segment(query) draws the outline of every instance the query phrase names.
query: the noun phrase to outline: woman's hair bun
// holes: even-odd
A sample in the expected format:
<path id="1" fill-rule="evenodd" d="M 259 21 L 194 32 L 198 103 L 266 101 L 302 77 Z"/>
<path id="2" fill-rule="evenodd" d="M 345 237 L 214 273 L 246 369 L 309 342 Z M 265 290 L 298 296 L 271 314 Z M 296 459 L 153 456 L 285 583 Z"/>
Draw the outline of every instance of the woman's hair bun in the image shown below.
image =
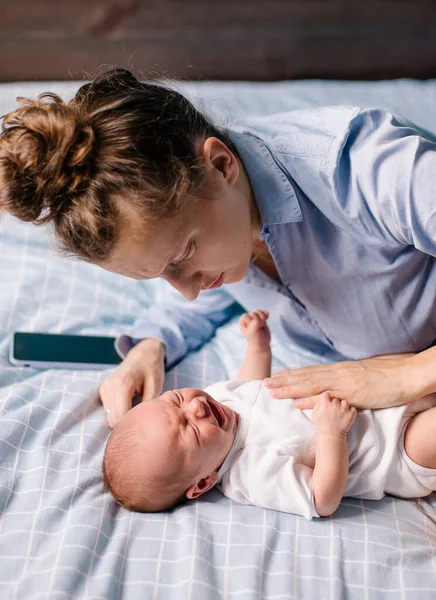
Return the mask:
<path id="1" fill-rule="evenodd" d="M 92 99 L 98 99 L 107 98 L 113 95 L 119 95 L 120 91 L 125 92 L 128 90 L 140 90 L 145 87 L 136 77 L 133 73 L 125 69 L 116 67 L 108 71 L 104 70 L 100 73 L 96 73 L 94 79 L 90 82 L 81 86 L 75 96 L 72 102 L 77 106 L 83 101 L 89 102 Z"/>
<path id="2" fill-rule="evenodd" d="M 93 151 L 95 147 L 95 134 L 92 126 L 73 105 L 67 105 L 57 94 L 43 93 L 37 99 L 17 98 L 20 105 L 17 109 L 3 117 L 2 130 L 0 140 L 0 211 L 7 211 L 24 221 L 32 221 L 40 224 L 55 220 L 71 206 L 75 199 L 86 191 L 91 178 Z"/>

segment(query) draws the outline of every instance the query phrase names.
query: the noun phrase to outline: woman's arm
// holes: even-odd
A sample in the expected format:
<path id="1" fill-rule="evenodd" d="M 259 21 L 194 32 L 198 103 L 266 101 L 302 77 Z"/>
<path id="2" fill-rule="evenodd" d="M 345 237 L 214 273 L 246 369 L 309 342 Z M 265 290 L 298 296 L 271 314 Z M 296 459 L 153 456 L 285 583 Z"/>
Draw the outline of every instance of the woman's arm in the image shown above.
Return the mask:
<path id="1" fill-rule="evenodd" d="M 153 306 L 140 317 L 130 331 L 130 335 L 120 336 L 116 342 L 119 353 L 124 357 L 123 361 L 101 385 L 100 394 L 109 424 L 113 428 L 127 411 L 131 409 L 133 397 L 139 395 L 146 401 L 159 395 L 163 386 L 165 367 L 170 367 L 188 352 L 197 348 L 207 341 L 218 327 L 230 319 L 238 305 L 231 297 L 222 290 L 213 290 L 201 294 L 195 302 L 185 301 L 182 296 L 170 288 L 164 292 L 164 303 L 157 298 Z"/>
<path id="2" fill-rule="evenodd" d="M 376 109 L 360 109 L 351 120 L 347 133 L 341 142 L 333 144 L 327 165 L 329 166 L 322 180 L 326 186 L 325 193 L 331 197 L 334 208 L 344 221 L 362 229 L 362 233 L 386 240 L 387 245 L 408 249 L 414 246 L 418 251 L 436 258 L 436 212 L 433 208 L 436 182 L 436 137 L 385 111 Z M 408 403 L 436 390 L 436 349 L 432 348 L 411 357 L 405 354 L 388 361 L 378 357 L 351 362 L 344 362 L 333 365 L 321 365 L 282 372 L 267 385 L 278 393 L 273 397 L 309 397 L 301 403 L 301 408 L 311 408 L 314 404 L 313 396 L 326 391 L 337 397 L 346 399 L 357 408 L 378 408 Z M 300 181 L 296 172 L 296 181 L 304 190 L 304 181 Z M 314 177 L 311 171 L 307 176 Z"/>
<path id="3" fill-rule="evenodd" d="M 195 301 L 188 301 L 176 290 L 162 281 L 163 290 L 155 300 L 152 306 L 141 314 L 127 333 L 136 342 L 145 338 L 152 338 L 162 341 L 165 347 L 166 368 L 169 368 L 184 357 L 189 352 L 197 349 L 212 337 L 218 327 L 222 325 L 235 315 L 239 307 L 236 301 L 222 289 L 203 291 Z"/>
<path id="4" fill-rule="evenodd" d="M 436 346 L 410 357 L 409 361 L 410 369 L 410 382 L 414 400 L 418 399 L 431 393 L 436 392 Z"/>
<path id="5" fill-rule="evenodd" d="M 160 341 L 153 339 L 145 339 L 136 344 L 128 353 L 125 359 L 109 377 L 105 379 L 100 387 L 100 395 L 106 414 L 108 425 L 113 428 L 132 407 L 132 400 L 135 395 L 141 396 L 143 402 L 160 395 L 163 386 L 165 370 L 164 366 L 165 350 L 163 345 Z"/>
<path id="6" fill-rule="evenodd" d="M 291 397 L 301 399 L 294 402 L 295 406 L 302 409 L 314 408 L 319 394 L 327 392 L 341 400 L 344 399 L 357 408 L 381 408 L 410 403 L 436 391 L 436 346 L 417 354 L 399 354 L 390 356 L 376 357 L 361 360 L 311 366 L 277 373 L 265 381 L 265 385 L 271 390 L 271 394 L 275 399 Z"/>

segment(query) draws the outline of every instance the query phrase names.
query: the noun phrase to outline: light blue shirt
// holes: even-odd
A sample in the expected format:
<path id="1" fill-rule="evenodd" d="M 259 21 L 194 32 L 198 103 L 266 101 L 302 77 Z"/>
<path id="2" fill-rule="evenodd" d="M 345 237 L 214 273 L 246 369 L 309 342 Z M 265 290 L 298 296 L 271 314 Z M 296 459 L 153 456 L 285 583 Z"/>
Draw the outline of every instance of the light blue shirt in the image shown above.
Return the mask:
<path id="1" fill-rule="evenodd" d="M 251 264 L 242 281 L 204 292 L 192 303 L 170 287 L 164 301 L 144 312 L 129 333 L 134 342 L 145 337 L 159 338 L 165 343 L 167 367 L 208 340 L 217 328 L 230 318 L 238 304 L 247 311 L 266 307 L 270 312 L 269 325 L 273 334 L 284 340 L 291 339 L 302 347 L 330 360 L 357 359 L 378 354 L 422 350 L 434 344 L 436 337 L 436 262 L 436 145 L 434 136 L 385 111 L 350 107 L 328 107 L 295 111 L 251 120 L 229 132 L 250 178 L 262 223 L 260 239 L 265 241 L 278 269 L 283 285 L 277 283 Z M 128 347 L 124 336 L 118 345 L 123 355 Z"/>

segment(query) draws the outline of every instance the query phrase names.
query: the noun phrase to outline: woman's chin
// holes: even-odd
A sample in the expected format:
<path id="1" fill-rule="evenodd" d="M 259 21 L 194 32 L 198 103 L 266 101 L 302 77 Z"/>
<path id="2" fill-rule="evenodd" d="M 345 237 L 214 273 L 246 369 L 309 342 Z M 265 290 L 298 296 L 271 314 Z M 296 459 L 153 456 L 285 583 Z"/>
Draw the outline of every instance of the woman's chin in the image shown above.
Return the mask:
<path id="1" fill-rule="evenodd" d="M 242 270 L 238 271 L 239 272 L 224 273 L 224 278 L 223 283 L 226 284 L 231 284 L 240 282 L 243 278 L 245 276 L 246 270 L 242 272 Z"/>

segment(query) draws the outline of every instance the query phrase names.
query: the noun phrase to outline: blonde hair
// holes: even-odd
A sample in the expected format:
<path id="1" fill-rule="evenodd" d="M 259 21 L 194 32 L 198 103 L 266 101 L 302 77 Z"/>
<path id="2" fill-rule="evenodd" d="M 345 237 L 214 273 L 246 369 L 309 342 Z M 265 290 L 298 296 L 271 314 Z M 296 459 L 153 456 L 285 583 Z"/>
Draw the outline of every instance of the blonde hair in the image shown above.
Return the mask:
<path id="1" fill-rule="evenodd" d="M 6 211 L 24 221 L 40 224 L 52 223 L 62 252 L 99 264 L 110 258 L 123 230 L 125 217 L 134 211 L 141 224 L 175 215 L 182 209 L 184 198 L 197 194 L 204 183 L 203 166 L 195 151 L 195 141 L 214 135 L 232 147 L 229 137 L 216 129 L 181 93 L 154 82 L 141 82 L 127 70 L 115 68 L 99 75 L 92 82 L 82 86 L 71 101 L 65 104 L 57 94 L 45 93 L 34 99 L 18 98 L 20 106 L 4 117 L 0 142 L 0 211 Z"/>

